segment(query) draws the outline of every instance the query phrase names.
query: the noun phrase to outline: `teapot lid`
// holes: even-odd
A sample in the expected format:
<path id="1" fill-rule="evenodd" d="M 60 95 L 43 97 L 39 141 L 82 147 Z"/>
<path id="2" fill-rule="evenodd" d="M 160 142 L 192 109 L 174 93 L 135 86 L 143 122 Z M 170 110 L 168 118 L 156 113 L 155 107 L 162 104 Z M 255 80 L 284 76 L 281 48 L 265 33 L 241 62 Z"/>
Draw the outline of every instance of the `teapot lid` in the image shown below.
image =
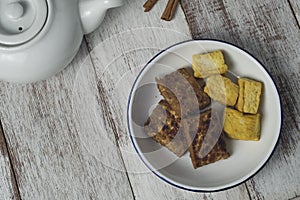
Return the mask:
<path id="1" fill-rule="evenodd" d="M 9 46 L 15 46 L 23 44 L 29 41 L 39 34 L 43 28 L 46 22 L 48 14 L 48 8 L 46 0 L 1 0 L 0 3 L 0 45 Z"/>

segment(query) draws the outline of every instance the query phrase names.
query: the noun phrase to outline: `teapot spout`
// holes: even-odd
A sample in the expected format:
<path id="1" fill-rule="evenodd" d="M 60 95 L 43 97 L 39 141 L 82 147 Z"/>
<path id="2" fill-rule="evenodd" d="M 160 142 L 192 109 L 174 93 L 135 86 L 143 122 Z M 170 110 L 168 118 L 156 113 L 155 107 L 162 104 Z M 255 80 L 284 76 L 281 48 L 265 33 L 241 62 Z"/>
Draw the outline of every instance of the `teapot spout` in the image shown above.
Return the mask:
<path id="1" fill-rule="evenodd" d="M 80 0 L 79 3 L 79 8 L 82 25 L 84 33 L 84 34 L 88 34 L 92 32 L 98 28 L 103 20 L 105 16 L 107 10 L 111 8 L 118 7 L 122 6 L 124 4 L 124 0 Z"/>

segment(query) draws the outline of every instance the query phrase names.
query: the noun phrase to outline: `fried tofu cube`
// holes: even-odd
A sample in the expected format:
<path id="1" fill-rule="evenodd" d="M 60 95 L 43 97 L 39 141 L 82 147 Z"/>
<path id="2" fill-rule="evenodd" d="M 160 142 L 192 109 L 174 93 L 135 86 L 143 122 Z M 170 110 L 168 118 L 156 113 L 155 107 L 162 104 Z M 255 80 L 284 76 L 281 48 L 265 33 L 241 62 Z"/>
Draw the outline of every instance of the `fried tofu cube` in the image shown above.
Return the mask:
<path id="1" fill-rule="evenodd" d="M 205 78 L 214 74 L 223 74 L 227 72 L 228 68 L 229 67 L 225 64 L 224 57 L 222 51 L 218 50 L 219 51 L 216 51 L 204 54 L 196 54 L 192 56 L 192 67 L 194 71 L 194 76 L 198 78 Z"/>
<path id="2" fill-rule="evenodd" d="M 208 77 L 206 81 L 206 85 L 204 89 L 204 92 L 208 94 L 211 98 L 221 103 L 226 105 L 233 106 L 235 105 L 238 97 L 238 85 L 234 83 L 229 79 L 223 76 L 219 75 L 215 75 Z"/>
<path id="3" fill-rule="evenodd" d="M 239 91 L 239 96 L 236 107 L 239 111 L 246 113 L 256 114 L 258 111 L 259 106 L 260 102 L 260 98 L 262 90 L 262 83 L 257 81 L 246 78 L 240 78 L 238 79 Z"/>
<path id="4" fill-rule="evenodd" d="M 233 109 L 229 108 L 225 108 L 224 130 L 228 137 L 238 140 L 251 140 L 258 141 L 260 138 L 260 114 L 243 114 L 243 113 Z"/>

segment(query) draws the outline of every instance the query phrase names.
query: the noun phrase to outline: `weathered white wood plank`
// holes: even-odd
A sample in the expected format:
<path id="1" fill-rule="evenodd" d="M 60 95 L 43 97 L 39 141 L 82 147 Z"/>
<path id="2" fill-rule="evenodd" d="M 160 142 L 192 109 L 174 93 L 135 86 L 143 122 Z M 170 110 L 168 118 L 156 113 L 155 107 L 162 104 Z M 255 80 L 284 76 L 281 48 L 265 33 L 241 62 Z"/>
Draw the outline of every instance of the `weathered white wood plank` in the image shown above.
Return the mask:
<path id="1" fill-rule="evenodd" d="M 104 129 L 116 135 L 122 154 L 124 161 L 136 199 L 242 199 L 249 199 L 248 193 L 245 184 L 227 191 L 210 194 L 193 193 L 178 189 L 165 183 L 150 172 L 139 159 L 132 145 L 127 131 L 126 118 L 126 114 L 127 102 L 130 90 L 134 80 L 140 70 L 151 57 L 161 50 L 173 44 L 184 40 L 191 39 L 189 31 L 183 12 L 179 8 L 173 21 L 166 22 L 159 19 L 166 5 L 166 1 L 159 1 L 150 13 L 144 13 L 142 6 L 144 2 L 137 0 L 130 0 L 124 7 L 109 11 L 100 29 L 86 37 L 97 76 L 99 94 L 102 97 L 100 102 L 102 109 L 96 112 L 106 121 Z M 84 84 L 84 80 L 80 80 L 78 84 Z M 95 107 L 91 103 L 90 107 Z M 94 104 L 99 103 L 95 100 Z"/>
<path id="2" fill-rule="evenodd" d="M 289 0 L 291 6 L 293 11 L 298 23 L 299 28 L 300 26 L 300 1 L 298 0 Z"/>
<path id="3" fill-rule="evenodd" d="M 0 199 L 20 199 L 20 198 L 13 171 L 11 164 L 4 136 L 0 127 L 0 195 Z"/>
<path id="4" fill-rule="evenodd" d="M 217 0 L 213 1 L 206 0 L 194 1 L 183 0 L 182 4 L 194 38 L 212 38 L 224 40 L 235 44 L 246 49 L 257 57 L 266 67 L 270 72 L 274 79 L 277 85 L 282 98 L 282 102 L 284 121 L 283 120 L 282 134 L 279 145 L 269 163 L 253 178 L 246 183 L 253 199 L 286 199 L 293 198 L 300 195 L 300 147 L 299 143 L 300 137 L 300 88 L 299 84 L 300 76 L 300 48 L 300 31 L 297 23 L 289 5 L 288 1 L 261 1 L 257 0 L 244 2 L 238 1 Z"/>
<path id="5" fill-rule="evenodd" d="M 122 170 L 118 171 L 104 164 L 105 162 L 122 169 L 123 165 L 118 150 L 101 142 L 97 143 L 93 150 L 98 153 L 98 157 L 94 157 L 87 149 L 87 145 L 94 145 L 94 135 L 100 135 L 106 138 L 111 136 L 102 128 L 103 121 L 94 115 L 94 111 L 86 107 L 91 99 L 97 99 L 97 90 L 94 72 L 85 43 L 81 49 L 73 63 L 64 71 L 51 79 L 34 84 L 20 85 L 5 83 L 0 83 L 0 115 L 9 150 L 13 156 L 13 163 L 20 192 L 21 199 L 129 199 L 133 197 L 126 173 Z M 85 79 L 84 85 L 76 85 L 77 76 Z"/>

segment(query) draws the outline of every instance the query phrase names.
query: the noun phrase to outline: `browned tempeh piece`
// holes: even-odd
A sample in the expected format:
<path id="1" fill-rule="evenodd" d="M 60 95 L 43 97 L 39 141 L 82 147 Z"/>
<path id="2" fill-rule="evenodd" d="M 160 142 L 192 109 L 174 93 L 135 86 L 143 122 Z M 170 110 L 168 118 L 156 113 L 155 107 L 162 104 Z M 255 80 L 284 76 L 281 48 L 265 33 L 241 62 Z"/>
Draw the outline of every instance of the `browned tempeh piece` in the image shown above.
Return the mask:
<path id="1" fill-rule="evenodd" d="M 187 150 L 189 145 L 186 143 L 186 139 L 183 130 L 181 126 L 181 119 L 179 116 L 175 115 L 170 106 L 165 100 L 161 100 L 158 104 L 156 108 L 155 108 L 145 124 L 144 127 L 145 132 L 157 142 L 166 147 L 175 154 L 179 157 L 183 155 Z"/>
<path id="2" fill-rule="evenodd" d="M 202 166 L 215 162 L 219 160 L 228 158 L 230 156 L 226 149 L 226 145 L 223 139 L 223 135 L 221 123 L 217 114 L 211 111 L 213 110 L 208 110 L 208 111 L 190 117 L 183 120 L 182 122 L 187 141 L 187 144 L 191 144 L 189 147 L 190 155 L 193 165 L 195 169 Z"/>
<path id="3" fill-rule="evenodd" d="M 166 75 L 160 78 L 155 78 L 158 85 L 158 88 L 161 94 L 169 104 L 178 116 L 184 117 L 190 114 L 197 112 L 202 109 L 206 107 L 210 104 L 210 99 L 208 95 L 203 91 L 202 87 L 197 80 L 193 77 L 192 72 L 190 68 L 181 68 L 181 69 Z"/>

